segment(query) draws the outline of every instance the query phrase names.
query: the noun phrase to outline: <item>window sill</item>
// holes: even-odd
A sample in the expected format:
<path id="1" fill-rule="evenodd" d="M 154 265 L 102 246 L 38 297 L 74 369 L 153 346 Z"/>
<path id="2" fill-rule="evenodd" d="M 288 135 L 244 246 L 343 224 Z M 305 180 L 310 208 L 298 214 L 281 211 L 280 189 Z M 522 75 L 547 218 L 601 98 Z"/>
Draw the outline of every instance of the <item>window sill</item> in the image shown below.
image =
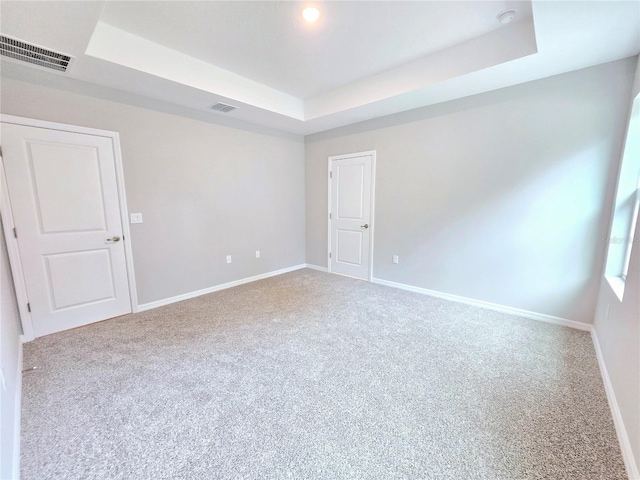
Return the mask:
<path id="1" fill-rule="evenodd" d="M 611 288 L 614 293 L 622 303 L 624 293 L 625 285 L 625 281 L 620 277 L 609 276 L 605 276 L 605 277 Z"/>

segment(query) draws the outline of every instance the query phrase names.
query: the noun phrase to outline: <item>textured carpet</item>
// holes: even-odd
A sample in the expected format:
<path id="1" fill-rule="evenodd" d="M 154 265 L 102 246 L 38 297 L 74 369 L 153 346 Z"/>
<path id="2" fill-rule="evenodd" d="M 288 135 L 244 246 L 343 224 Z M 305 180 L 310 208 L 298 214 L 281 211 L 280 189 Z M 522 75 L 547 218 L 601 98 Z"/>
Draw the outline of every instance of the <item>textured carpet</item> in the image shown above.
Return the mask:
<path id="1" fill-rule="evenodd" d="M 45 337 L 25 345 L 25 368 L 38 365 L 38 370 L 24 373 L 22 448 L 22 479 L 394 479 L 626 479 L 614 428 L 589 334 L 312 270 L 301 270 L 168 306 Z"/>

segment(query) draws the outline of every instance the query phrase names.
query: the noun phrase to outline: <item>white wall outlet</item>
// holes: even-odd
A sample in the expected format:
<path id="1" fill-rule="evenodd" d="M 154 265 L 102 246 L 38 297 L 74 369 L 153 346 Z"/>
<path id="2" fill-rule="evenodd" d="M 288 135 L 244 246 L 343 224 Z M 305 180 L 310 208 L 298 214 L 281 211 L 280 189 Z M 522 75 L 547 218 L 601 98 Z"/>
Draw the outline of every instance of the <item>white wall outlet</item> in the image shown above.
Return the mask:
<path id="1" fill-rule="evenodd" d="M 399 262 L 399 256 L 397 255 L 393 255 L 392 260 L 393 264 L 398 264 Z"/>
<path id="2" fill-rule="evenodd" d="M 257 250 L 256 253 L 256 258 L 260 258 L 260 254 L 261 255 L 259 250 Z"/>
<path id="3" fill-rule="evenodd" d="M 227 254 L 226 259 L 227 264 L 233 263 L 232 262 L 232 256 Z"/>
<path id="4" fill-rule="evenodd" d="M 140 213 L 131 213 L 130 216 L 130 223 L 132 224 L 139 223 L 143 223 L 142 214 Z"/>

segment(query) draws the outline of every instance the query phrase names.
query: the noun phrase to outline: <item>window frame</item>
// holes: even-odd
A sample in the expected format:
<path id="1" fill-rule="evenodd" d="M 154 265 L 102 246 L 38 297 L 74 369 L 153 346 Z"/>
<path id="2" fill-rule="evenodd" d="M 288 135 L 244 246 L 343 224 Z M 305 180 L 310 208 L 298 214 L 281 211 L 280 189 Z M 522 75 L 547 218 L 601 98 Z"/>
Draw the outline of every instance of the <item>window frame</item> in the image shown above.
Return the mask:
<path id="1" fill-rule="evenodd" d="M 638 241 L 634 236 L 640 210 L 640 93 L 633 98 L 631 107 L 622 157 L 618 173 L 616 194 L 607 243 L 606 259 L 604 275 L 611 288 L 620 301 L 623 301 L 633 247 Z"/>

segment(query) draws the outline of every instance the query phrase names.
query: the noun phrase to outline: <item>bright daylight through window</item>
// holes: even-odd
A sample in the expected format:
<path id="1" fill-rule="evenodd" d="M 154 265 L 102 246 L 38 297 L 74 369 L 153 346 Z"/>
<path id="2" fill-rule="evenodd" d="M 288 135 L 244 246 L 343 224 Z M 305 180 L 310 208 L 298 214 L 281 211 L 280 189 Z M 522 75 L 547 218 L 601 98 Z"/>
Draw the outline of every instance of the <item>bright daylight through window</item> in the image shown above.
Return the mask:
<path id="1" fill-rule="evenodd" d="M 640 241 L 634 235 L 639 211 L 640 199 L 640 94 L 633 101 L 632 109 L 618 181 L 615 207 L 610 236 L 607 240 L 608 244 L 607 260 L 605 272 L 606 278 L 619 299 L 622 300 L 633 246 Z"/>

